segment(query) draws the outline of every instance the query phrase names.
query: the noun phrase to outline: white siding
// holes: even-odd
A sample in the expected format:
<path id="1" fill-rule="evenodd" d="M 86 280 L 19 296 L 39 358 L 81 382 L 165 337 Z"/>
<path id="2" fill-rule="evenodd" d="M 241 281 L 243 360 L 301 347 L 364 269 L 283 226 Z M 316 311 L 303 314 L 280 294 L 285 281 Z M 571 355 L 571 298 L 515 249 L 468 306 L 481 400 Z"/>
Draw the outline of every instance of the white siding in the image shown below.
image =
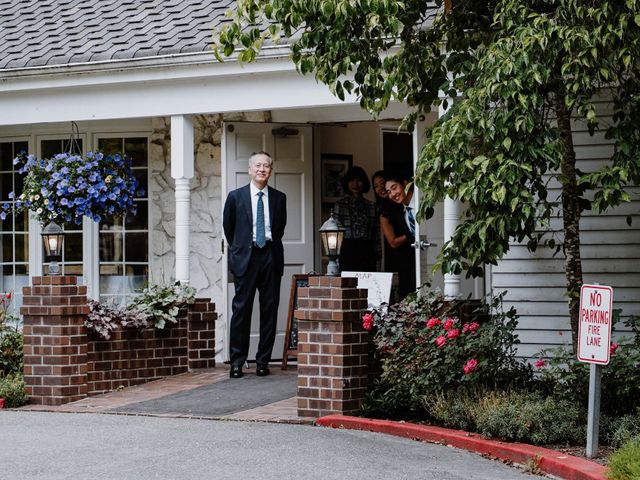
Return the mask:
<path id="1" fill-rule="evenodd" d="M 490 282 L 494 293 L 507 290 L 505 307 L 514 306 L 519 314 L 520 355 L 530 357 L 543 349 L 571 343 L 567 300 L 565 293 L 564 260 L 562 252 L 555 256 L 552 250 L 541 248 L 535 253 L 529 252 L 525 245 L 513 243 L 509 252 L 497 267 L 493 267 Z M 581 251 L 584 282 L 613 286 L 614 291 L 613 308 L 622 309 L 623 316 L 640 315 L 640 187 L 632 190 L 632 201 L 624 204 L 601 215 L 591 211 L 585 211 L 581 220 Z M 590 137 L 584 123 L 575 121 L 573 138 L 578 161 L 578 168 L 584 171 L 594 171 L 606 162 L 613 152 L 613 147 L 601 131 Z M 556 218 L 550 222 L 557 242 L 562 240 L 562 218 Z M 611 105 L 603 100 L 596 108 L 600 114 L 611 114 Z M 552 182 L 549 199 L 559 198 L 560 192 L 558 182 Z M 617 327 L 618 332 L 615 336 L 625 335 L 622 321 Z M 627 226 L 626 219 L 628 215 L 632 216 L 632 227 Z"/>

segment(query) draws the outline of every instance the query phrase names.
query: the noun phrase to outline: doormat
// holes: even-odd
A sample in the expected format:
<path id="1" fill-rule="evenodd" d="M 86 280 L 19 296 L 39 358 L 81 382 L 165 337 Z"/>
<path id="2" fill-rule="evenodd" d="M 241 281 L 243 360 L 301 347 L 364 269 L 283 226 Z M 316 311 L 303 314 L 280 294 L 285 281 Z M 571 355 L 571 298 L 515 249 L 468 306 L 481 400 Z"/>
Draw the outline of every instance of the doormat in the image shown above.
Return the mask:
<path id="1" fill-rule="evenodd" d="M 193 389 L 146 401 L 115 408 L 112 412 L 151 414 L 170 414 L 218 417 L 224 416 L 266 405 L 293 397 L 297 394 L 297 375 L 285 374 L 273 374 L 266 377 L 257 377 L 250 372 L 240 379 L 227 379 Z"/>

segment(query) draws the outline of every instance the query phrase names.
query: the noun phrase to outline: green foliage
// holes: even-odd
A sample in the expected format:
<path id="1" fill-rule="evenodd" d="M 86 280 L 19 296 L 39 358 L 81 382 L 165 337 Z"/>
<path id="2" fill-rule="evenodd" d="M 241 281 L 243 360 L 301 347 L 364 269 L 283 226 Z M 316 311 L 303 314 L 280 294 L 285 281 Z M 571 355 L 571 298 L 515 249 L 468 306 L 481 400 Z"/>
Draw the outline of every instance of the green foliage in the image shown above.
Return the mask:
<path id="1" fill-rule="evenodd" d="M 625 443 L 635 437 L 640 437 L 640 409 L 637 409 L 635 414 L 629 414 L 616 417 L 602 416 L 600 422 L 600 437 L 603 443 L 607 444 L 615 448 L 619 448 Z"/>
<path id="2" fill-rule="evenodd" d="M 23 370 L 23 336 L 19 327 L 20 323 L 19 318 L 14 315 L 11 309 L 12 293 L 8 293 L 0 294 L 0 377 L 21 373 Z"/>
<path id="3" fill-rule="evenodd" d="M 25 388 L 24 380 L 21 373 L 19 374 L 14 374 L 4 377 L 0 377 L 0 398 L 5 399 L 5 408 L 15 408 L 24 405 L 28 402 L 28 399 Z"/>
<path id="4" fill-rule="evenodd" d="M 531 371 L 529 367 L 515 358 L 515 350 L 518 340 L 514 332 L 517 324 L 514 310 L 504 312 L 501 307 L 501 297 L 493 299 L 492 303 L 483 307 L 474 318 L 463 322 L 455 313 L 457 305 L 445 305 L 441 293 L 423 286 L 415 293 L 384 311 L 373 311 L 374 340 L 381 359 L 383 372 L 366 408 L 373 410 L 382 408 L 391 416 L 395 412 L 418 409 L 423 396 L 460 388 L 499 387 L 524 384 L 531 379 Z"/>
<path id="5" fill-rule="evenodd" d="M 536 444 L 565 443 L 577 444 L 583 441 L 586 435 L 585 413 L 580 407 L 567 400 L 560 400 L 550 397 L 544 397 L 526 392 L 527 393 L 495 393 L 480 399 L 475 416 L 478 432 L 486 436 L 499 438 L 510 441 L 526 442 Z"/>
<path id="6" fill-rule="evenodd" d="M 626 320 L 626 324 L 634 331 L 634 341 L 621 340 L 619 344 L 613 343 L 612 352 L 609 365 L 602 367 L 601 386 L 601 413 L 612 416 L 618 416 L 635 413 L 640 404 L 640 317 L 631 317 Z M 557 398 L 570 400 L 586 409 L 588 398 L 589 372 L 589 364 L 578 361 L 575 354 L 569 349 L 560 348 L 542 352 L 541 356 L 550 358 L 543 361 L 544 365 L 539 370 L 539 379 L 544 391 Z"/>
<path id="7" fill-rule="evenodd" d="M 85 321 L 87 328 L 95 332 L 104 339 L 109 339 L 112 331 L 121 328 L 133 328 L 142 329 L 152 325 L 158 329 L 163 329 L 167 322 L 176 323 L 179 309 L 195 302 L 195 288 L 178 282 L 172 285 L 152 285 L 147 287 L 125 307 L 101 303 L 96 301 L 89 301 L 90 312 Z"/>
<path id="8" fill-rule="evenodd" d="M 136 296 L 132 301 L 129 308 L 135 310 L 144 314 L 153 321 L 155 328 L 163 329 L 167 322 L 176 323 L 179 309 L 195 302 L 195 289 L 185 284 L 176 281 L 173 285 L 151 285 L 143 289 L 140 295 Z"/>
<path id="9" fill-rule="evenodd" d="M 363 107 L 376 116 L 394 100 L 405 102 L 412 110 L 404 122 L 411 127 L 419 114 L 428 113 L 436 106 L 451 107 L 451 98 L 460 98 L 429 132 L 417 168 L 415 182 L 422 192 L 420 214 L 425 217 L 446 196 L 466 202 L 464 218 L 441 252 L 436 267 L 448 272 L 481 275 L 485 264 L 494 264 L 506 254 L 512 241 L 524 242 L 532 250 L 546 245 L 567 256 L 567 281 L 574 340 L 577 333 L 576 293 L 582 284 L 579 219 L 583 210 L 592 208 L 599 212 L 630 200 L 629 187 L 640 183 L 640 18 L 638 0 L 524 0 L 454 1 L 445 13 L 442 0 L 427 2 L 422 0 L 354 2 L 347 0 L 238 0 L 229 21 L 214 33 L 214 51 L 219 58 L 232 55 L 240 46 L 239 61 L 253 61 L 265 42 L 279 43 L 281 35 L 288 39 L 293 63 L 302 74 L 312 73 L 341 99 L 351 92 Z M 614 153 L 601 169 L 583 173 L 577 168 L 571 133 L 571 116 L 591 133 L 602 132 L 614 145 Z M 561 199 L 549 196 L 550 180 L 557 180 L 563 189 Z M 612 99 L 613 115 L 596 107 L 603 95 Z M 565 221 L 563 233 L 550 229 L 550 219 L 562 215 Z"/>
<path id="10" fill-rule="evenodd" d="M 637 480 L 640 476 L 640 436 L 634 439 L 629 441 L 621 448 L 612 454 L 609 459 L 609 467 L 607 473 L 608 480 Z"/>

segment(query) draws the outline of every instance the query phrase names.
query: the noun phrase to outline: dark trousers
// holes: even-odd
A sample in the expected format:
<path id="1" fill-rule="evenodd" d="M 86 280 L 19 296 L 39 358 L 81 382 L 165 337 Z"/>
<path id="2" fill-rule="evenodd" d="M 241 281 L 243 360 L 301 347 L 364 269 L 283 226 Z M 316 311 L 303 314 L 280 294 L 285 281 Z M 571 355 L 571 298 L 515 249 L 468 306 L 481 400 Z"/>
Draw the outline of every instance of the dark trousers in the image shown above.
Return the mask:
<path id="1" fill-rule="evenodd" d="M 276 333 L 281 277 L 277 272 L 274 263 L 270 241 L 263 249 L 254 248 L 247 272 L 241 277 L 234 277 L 235 294 L 232 304 L 232 315 L 230 323 L 230 357 L 231 365 L 242 366 L 247 359 L 250 345 L 251 317 L 256 289 L 259 293 L 260 327 L 259 343 L 256 358 L 257 364 L 266 364 L 270 361 Z"/>

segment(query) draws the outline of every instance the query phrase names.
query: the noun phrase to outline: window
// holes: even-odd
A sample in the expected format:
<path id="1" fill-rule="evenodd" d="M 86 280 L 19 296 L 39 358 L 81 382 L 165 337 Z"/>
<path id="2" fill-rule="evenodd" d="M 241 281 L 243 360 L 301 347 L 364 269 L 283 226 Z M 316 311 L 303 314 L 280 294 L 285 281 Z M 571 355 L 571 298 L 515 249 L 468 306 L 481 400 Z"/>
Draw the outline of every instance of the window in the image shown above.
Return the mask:
<path id="1" fill-rule="evenodd" d="M 61 274 L 66 275 L 74 275 L 78 277 L 78 284 L 83 284 L 83 229 L 82 224 L 78 225 L 73 222 L 65 222 L 60 226 L 65 230 L 65 235 L 62 259 L 60 263 Z M 47 139 L 40 142 L 40 158 L 44 159 L 52 157 L 59 153 L 69 151 L 70 145 L 70 140 L 54 139 Z M 78 139 L 71 143 L 73 153 L 82 154 L 83 144 L 82 139 Z"/>
<path id="2" fill-rule="evenodd" d="M 0 240 L 1 244 L 0 257 L 0 267 L 2 271 L 0 278 L 0 292 L 13 292 L 14 301 L 12 306 L 17 312 L 22 304 L 22 287 L 29 285 L 28 212 L 23 212 L 15 214 L 12 209 L 6 219 L 0 222 Z M 22 192 L 22 176 L 18 174 L 12 160 L 20 153 L 28 153 L 28 141 L 9 141 L 0 143 L 0 198 L 3 203 L 15 201 L 9 198 L 9 192 Z"/>
<path id="3" fill-rule="evenodd" d="M 121 138 L 98 138 L 97 149 L 107 155 L 124 152 L 131 160 L 134 173 L 144 194 L 134 200 L 138 213 L 134 216 L 128 215 L 123 218 L 108 219 L 101 222 L 99 226 L 99 271 L 100 301 L 112 300 L 116 303 L 126 302 L 131 295 L 146 285 L 149 275 L 148 173 L 148 142 L 147 137 Z"/>

